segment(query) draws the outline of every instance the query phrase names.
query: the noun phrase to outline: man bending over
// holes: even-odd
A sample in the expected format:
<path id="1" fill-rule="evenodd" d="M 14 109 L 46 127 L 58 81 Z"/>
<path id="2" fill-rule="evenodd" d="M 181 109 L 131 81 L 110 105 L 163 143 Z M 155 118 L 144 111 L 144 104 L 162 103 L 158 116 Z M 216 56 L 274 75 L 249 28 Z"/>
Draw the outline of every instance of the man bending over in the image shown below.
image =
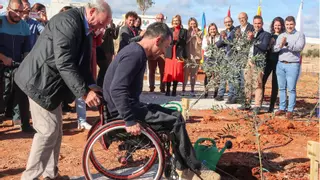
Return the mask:
<path id="1" fill-rule="evenodd" d="M 142 121 L 148 123 L 155 131 L 164 130 L 168 130 L 173 134 L 175 141 L 174 154 L 177 161 L 176 166 L 179 179 L 192 178 L 190 175 L 186 177 L 187 174 L 194 174 L 188 172 L 189 169 L 198 174 L 201 174 L 202 179 L 220 179 L 219 175 L 213 171 L 201 170 L 202 168 L 201 162 L 196 159 L 196 155 L 186 130 L 185 123 L 181 113 L 153 104 L 144 104 L 139 101 L 140 94 L 142 93 L 145 68 L 146 68 L 147 59 L 156 59 L 159 55 L 163 54 L 172 41 L 172 33 L 166 24 L 159 22 L 157 22 L 150 25 L 147 29 L 142 40 L 137 43 L 132 43 L 122 49 L 117 55 L 110 65 L 104 78 L 103 91 L 104 98 L 107 104 L 108 110 L 112 117 L 119 117 L 125 120 L 126 126 L 126 131 L 134 135 L 139 135 L 141 132 L 141 127 L 138 121 Z"/>

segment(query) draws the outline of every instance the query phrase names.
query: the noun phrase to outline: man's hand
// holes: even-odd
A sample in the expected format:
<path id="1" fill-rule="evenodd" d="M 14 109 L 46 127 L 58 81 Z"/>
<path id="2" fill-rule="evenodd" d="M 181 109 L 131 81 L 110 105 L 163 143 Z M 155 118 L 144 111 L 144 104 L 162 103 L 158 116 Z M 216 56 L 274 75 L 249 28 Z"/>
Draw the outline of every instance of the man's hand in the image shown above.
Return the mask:
<path id="1" fill-rule="evenodd" d="M 126 131 L 131 134 L 135 136 L 138 135 L 142 134 L 141 133 L 141 125 L 138 123 L 132 126 L 126 127 Z"/>
<path id="2" fill-rule="evenodd" d="M 146 31 L 147 30 L 142 30 L 144 31 L 141 31 L 139 35 L 142 37 L 143 35 L 144 37 L 144 35 Z"/>
<path id="3" fill-rule="evenodd" d="M 222 33 L 221 31 L 221 38 L 224 40 L 228 39 L 227 38 L 227 34 L 224 30 Z"/>
<path id="4" fill-rule="evenodd" d="M 91 107 L 97 106 L 101 103 L 100 100 L 101 97 L 95 92 L 91 90 L 86 97 L 85 101 L 88 106 Z"/>
<path id="5" fill-rule="evenodd" d="M 12 66 L 12 62 L 13 62 L 12 58 L 7 57 L 2 60 L 4 65 L 7 66 Z"/>
<path id="6" fill-rule="evenodd" d="M 253 32 L 249 31 L 247 34 L 247 38 L 248 40 L 252 40 L 254 37 L 254 36 Z"/>
<path id="7" fill-rule="evenodd" d="M 281 41 L 280 47 L 282 47 L 280 48 L 284 47 L 287 42 L 287 38 L 285 37 L 283 37 Z"/>

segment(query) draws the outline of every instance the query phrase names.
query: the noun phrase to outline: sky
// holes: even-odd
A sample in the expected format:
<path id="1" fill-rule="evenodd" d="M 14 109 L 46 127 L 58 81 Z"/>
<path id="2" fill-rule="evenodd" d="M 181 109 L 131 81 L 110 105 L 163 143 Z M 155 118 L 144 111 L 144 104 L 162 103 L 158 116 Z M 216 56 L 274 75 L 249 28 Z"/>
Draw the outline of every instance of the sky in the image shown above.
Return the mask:
<path id="1" fill-rule="evenodd" d="M 154 0 L 155 4 L 151 8 L 147 10 L 146 15 L 154 15 L 161 12 L 167 16 L 168 18 L 167 22 L 170 22 L 173 16 L 177 14 L 181 14 L 183 23 L 186 24 L 190 17 L 195 17 L 198 21 L 198 22 L 201 27 L 202 13 L 204 12 L 206 16 L 207 25 L 213 22 L 217 24 L 219 28 L 224 28 L 223 19 L 227 14 L 229 6 L 231 6 L 231 17 L 233 18 L 235 26 L 239 24 L 237 17 L 240 12 L 246 12 L 249 17 L 249 22 L 252 23 L 253 16 L 256 15 L 259 0 Z M 262 16 L 264 20 L 264 29 L 269 32 L 270 28 L 270 25 L 274 17 L 281 16 L 279 17 L 285 18 L 290 15 L 295 17 L 297 16 L 301 0 L 262 0 L 261 4 L 262 10 Z M 304 0 L 303 14 L 304 22 L 304 32 L 307 37 L 319 38 L 319 0 Z M 142 13 L 139 10 L 135 0 L 107 0 L 111 7 L 115 18 L 119 18 L 128 11 L 132 10 L 137 12 L 138 14 Z M 30 0 L 31 3 L 39 2 L 46 4 L 50 4 L 50 0 Z M 6 4 L 7 0 L 0 0 L 0 3 Z M 89 0 L 72 0 L 79 2 L 85 2 Z"/>

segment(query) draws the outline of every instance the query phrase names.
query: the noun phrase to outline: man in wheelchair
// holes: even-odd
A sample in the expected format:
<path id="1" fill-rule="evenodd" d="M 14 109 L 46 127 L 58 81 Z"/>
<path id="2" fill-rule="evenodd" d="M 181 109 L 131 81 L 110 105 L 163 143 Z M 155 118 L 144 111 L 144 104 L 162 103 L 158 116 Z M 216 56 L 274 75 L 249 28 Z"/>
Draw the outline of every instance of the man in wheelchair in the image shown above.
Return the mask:
<path id="1" fill-rule="evenodd" d="M 134 135 L 140 135 L 142 126 L 137 122 L 144 122 L 151 126 L 156 131 L 161 131 L 166 130 L 170 132 L 174 138 L 174 142 L 173 150 L 176 161 L 175 165 L 180 179 L 192 179 L 195 173 L 203 179 L 220 179 L 219 175 L 213 171 L 204 170 L 200 161 L 196 160 L 196 155 L 186 129 L 184 120 L 180 112 L 171 110 L 154 104 L 144 104 L 139 101 L 139 97 L 142 92 L 144 75 L 146 67 L 147 60 L 155 59 L 160 55 L 164 53 L 166 49 L 171 45 L 172 39 L 172 33 L 168 26 L 163 23 L 157 22 L 150 25 L 147 29 L 142 40 L 137 43 L 134 42 L 123 48 L 117 55 L 110 65 L 105 75 L 103 87 L 103 94 L 108 110 L 112 118 L 119 117 L 125 121 L 126 125 L 126 131 Z"/>

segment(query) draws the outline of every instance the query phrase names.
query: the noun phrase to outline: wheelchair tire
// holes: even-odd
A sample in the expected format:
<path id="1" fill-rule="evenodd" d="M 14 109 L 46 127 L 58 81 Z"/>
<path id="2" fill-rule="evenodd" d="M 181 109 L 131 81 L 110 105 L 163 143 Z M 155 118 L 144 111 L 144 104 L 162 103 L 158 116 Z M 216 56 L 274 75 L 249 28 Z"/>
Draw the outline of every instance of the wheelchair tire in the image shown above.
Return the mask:
<path id="1" fill-rule="evenodd" d="M 105 169 L 96 159 L 92 151 L 93 149 L 93 145 L 102 137 L 109 132 L 121 129 L 125 129 L 125 122 L 121 120 L 108 123 L 93 131 L 92 135 L 89 138 L 85 147 L 82 160 L 82 165 L 84 173 L 86 179 L 90 180 L 93 179 L 90 172 L 89 163 L 89 159 L 95 169 L 100 173 L 109 178 L 122 180 L 127 179 L 132 179 L 137 178 L 148 172 L 157 161 L 158 165 L 154 179 L 161 179 L 165 166 L 165 156 L 161 141 L 151 128 L 146 127 L 141 130 L 141 134 L 145 135 L 153 144 L 155 149 L 152 156 L 145 165 L 131 174 L 127 175 L 123 175 L 111 172 Z M 100 123 L 96 123 L 98 125 Z"/>

